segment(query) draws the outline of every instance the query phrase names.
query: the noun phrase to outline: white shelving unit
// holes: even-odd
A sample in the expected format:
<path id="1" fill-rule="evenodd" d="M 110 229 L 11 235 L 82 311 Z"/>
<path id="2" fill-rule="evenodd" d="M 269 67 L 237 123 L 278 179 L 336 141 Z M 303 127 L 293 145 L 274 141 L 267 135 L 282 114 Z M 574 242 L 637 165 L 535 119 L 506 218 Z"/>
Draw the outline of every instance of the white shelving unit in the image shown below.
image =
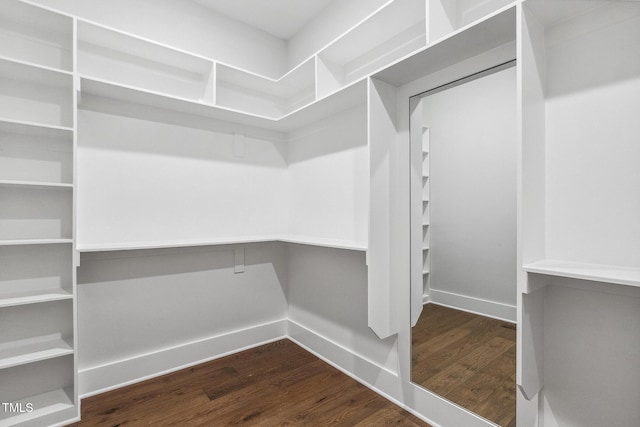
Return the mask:
<path id="1" fill-rule="evenodd" d="M 15 405 L 4 406 L 0 411 L 0 427 L 27 423 L 47 425 L 73 421 L 78 415 L 75 381 L 76 372 L 75 337 L 75 275 L 73 266 L 75 105 L 73 86 L 74 18 L 13 0 L 4 2 L 0 11 L 0 151 L 0 325 L 0 401 Z M 28 403 L 31 409 L 28 413 L 23 410 Z"/>
<path id="2" fill-rule="evenodd" d="M 637 331 L 628 329 L 628 324 L 638 321 L 637 311 L 620 304 L 621 300 L 637 301 L 640 278 L 640 241 L 638 185 L 640 181 L 635 161 L 640 155 L 637 142 L 638 121 L 631 112 L 640 108 L 640 59 L 634 54 L 640 47 L 640 5 L 636 2 L 556 2 L 528 0 L 522 6 L 520 52 L 522 131 L 521 245 L 519 287 L 518 364 L 517 381 L 521 391 L 532 408 L 544 402 L 543 424 L 577 425 L 587 418 L 594 424 L 637 424 L 638 408 L 611 400 L 602 411 L 602 396 L 612 394 L 637 396 L 640 389 L 634 367 L 628 366 L 609 350 L 614 346 L 618 354 L 631 354 L 638 349 Z M 596 308 L 598 318 L 608 321 L 591 323 Z M 578 363 L 569 356 L 580 352 Z"/>
<path id="3" fill-rule="evenodd" d="M 32 64 L 71 72 L 73 68 L 73 43 L 72 18 L 58 14 L 15 1 L 4 2 L 0 11 L 0 57 L 10 58 Z"/>
<path id="4" fill-rule="evenodd" d="M 58 127 L 71 127 L 73 120 L 72 77 L 70 73 L 37 66 L 6 58 L 0 58 L 0 120 L 21 121 L 38 125 Z"/>
<path id="5" fill-rule="evenodd" d="M 387 4 L 377 12 L 342 36 L 320 52 L 317 57 L 317 89 L 318 97 L 326 96 L 354 82 L 383 68 L 393 62 L 423 48 L 426 44 L 425 4 L 424 0 L 397 0 Z"/>
<path id="6" fill-rule="evenodd" d="M 435 0 L 427 2 L 428 32 L 429 42 L 431 43 L 442 38 L 499 9 L 512 3 L 510 0 L 487 0 L 483 1 L 461 0 Z"/>
<path id="7" fill-rule="evenodd" d="M 422 173 L 422 195 L 421 199 L 423 212 L 422 213 L 422 236 L 423 240 L 422 253 L 423 260 L 422 271 L 422 301 L 425 302 L 429 301 L 431 261 L 430 250 L 430 193 L 429 189 L 430 183 L 430 131 L 428 127 L 422 127 L 421 149 Z"/>
<path id="8" fill-rule="evenodd" d="M 277 80 L 271 79 L 221 64 L 216 66 L 216 103 L 222 107 L 241 112 L 245 112 L 276 119 L 280 118 L 315 101 L 315 69 L 314 60 L 310 59 Z"/>
<path id="9" fill-rule="evenodd" d="M 544 260 L 524 265 L 523 268 L 527 273 L 535 273 L 543 275 L 563 277 L 629 286 L 640 287 L 640 268 L 635 268 L 595 264 L 550 260 Z"/>
<path id="10" fill-rule="evenodd" d="M 214 98 L 214 81 L 213 62 L 207 59 L 124 33 L 84 21 L 78 21 L 78 72 L 82 75 L 90 76 L 98 80 L 103 80 L 116 84 L 152 92 L 156 92 L 199 103 L 212 105 Z"/>

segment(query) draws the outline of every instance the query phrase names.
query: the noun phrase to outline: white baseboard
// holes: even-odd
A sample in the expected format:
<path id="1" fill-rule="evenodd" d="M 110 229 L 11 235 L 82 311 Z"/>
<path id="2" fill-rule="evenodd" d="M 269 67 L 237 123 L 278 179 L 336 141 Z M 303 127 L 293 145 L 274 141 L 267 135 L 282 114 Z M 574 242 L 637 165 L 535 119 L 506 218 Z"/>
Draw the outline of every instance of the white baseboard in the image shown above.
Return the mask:
<path id="1" fill-rule="evenodd" d="M 427 423 L 435 427 L 440 427 L 440 425 L 427 418 L 412 407 L 402 402 L 405 391 L 400 376 L 395 372 L 377 364 L 326 337 L 319 334 L 294 321 L 289 320 L 289 327 L 288 338 L 298 345 L 373 391 Z M 445 405 L 452 406 L 447 400 Z"/>
<path id="2" fill-rule="evenodd" d="M 100 365 L 79 370 L 80 397 L 84 398 L 159 376 L 261 345 L 287 337 L 287 318 L 276 321 L 254 326 L 156 351 Z"/>
<path id="3" fill-rule="evenodd" d="M 429 298 L 428 302 L 437 304 L 489 317 L 513 323 L 516 323 L 517 315 L 517 309 L 515 305 L 510 305 L 468 296 L 453 293 L 434 289 L 430 289 Z"/>

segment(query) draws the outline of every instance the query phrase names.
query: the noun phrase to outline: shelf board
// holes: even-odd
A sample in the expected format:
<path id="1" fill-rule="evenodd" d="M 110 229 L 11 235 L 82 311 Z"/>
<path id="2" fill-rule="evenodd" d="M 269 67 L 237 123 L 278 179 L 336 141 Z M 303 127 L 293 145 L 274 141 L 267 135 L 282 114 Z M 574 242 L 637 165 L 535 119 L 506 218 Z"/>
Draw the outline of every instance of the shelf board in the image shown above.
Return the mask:
<path id="1" fill-rule="evenodd" d="M 9 180 L 0 180 L 0 187 L 22 187 L 38 189 L 45 189 L 49 188 L 56 189 L 69 189 L 73 188 L 73 184 L 62 183 L 46 182 L 17 181 Z"/>
<path id="2" fill-rule="evenodd" d="M 126 250 L 142 250 L 189 247 L 225 245 L 244 244 L 259 243 L 276 241 L 277 239 L 272 236 L 249 236 L 245 237 L 235 237 L 212 239 L 201 239 L 166 241 L 152 241 L 92 244 L 86 244 L 78 243 L 77 250 L 84 253 L 95 252 L 128 251 Z"/>
<path id="3" fill-rule="evenodd" d="M 283 132 L 288 132 L 316 122 L 324 118 L 329 117 L 347 109 L 366 102 L 366 80 L 361 80 L 314 102 L 276 119 L 219 106 L 203 103 L 128 86 L 83 76 L 81 76 L 81 106 L 87 109 L 99 111 L 101 107 L 99 102 L 100 98 L 172 111 L 195 116 L 250 126 L 258 128 Z"/>
<path id="4" fill-rule="evenodd" d="M 7 294 L 0 294 L 0 308 L 5 307 L 31 304 L 47 302 L 68 299 L 72 299 L 72 294 L 64 289 L 59 288 L 57 289 L 52 289 L 36 291 L 11 293 Z"/>
<path id="5" fill-rule="evenodd" d="M 60 389 L 25 398 L 13 403 L 22 404 L 22 407 L 28 403 L 33 405 L 34 410 L 29 413 L 23 413 L 7 417 L 6 414 L 3 418 L 0 414 L 0 427 L 8 427 L 23 424 L 41 417 L 56 413 L 73 408 L 74 404 L 65 390 Z"/>
<path id="6" fill-rule="evenodd" d="M 67 139 L 71 140 L 74 129 L 69 127 L 58 126 L 33 122 L 20 121 L 16 120 L 0 118 L 0 132 L 33 136 L 40 137 L 45 137 L 57 139 Z"/>
<path id="7" fill-rule="evenodd" d="M 49 359 L 73 354 L 73 348 L 68 342 L 58 336 L 48 336 L 7 343 L 0 345 L 0 369 L 4 369 Z"/>
<path id="8" fill-rule="evenodd" d="M 73 239 L 19 239 L 15 240 L 0 240 L 0 246 L 8 246 L 31 245 L 39 245 L 56 244 L 60 244 L 73 243 Z"/>
<path id="9" fill-rule="evenodd" d="M 484 19 L 461 28 L 449 35 L 430 44 L 417 53 L 398 61 L 385 69 L 372 76 L 376 78 L 397 87 L 401 86 L 424 76 L 428 75 L 505 44 L 516 40 L 516 6 L 510 6 L 488 16 Z"/>
<path id="10" fill-rule="evenodd" d="M 362 242 L 351 241 L 336 239 L 331 239 L 303 236 L 286 235 L 278 238 L 279 241 L 287 243 L 315 246 L 339 249 L 342 249 L 358 251 L 366 251 L 368 247 L 366 243 Z"/>
<path id="11" fill-rule="evenodd" d="M 630 286 L 640 287 L 640 268 L 593 264 L 555 260 L 542 260 L 522 266 L 525 272 L 532 273 L 601 282 Z"/>
<path id="12" fill-rule="evenodd" d="M 166 241 L 131 242 L 121 243 L 91 244 L 78 244 L 77 250 L 84 253 L 95 252 L 102 252 L 174 248 L 245 244 L 272 242 L 279 242 L 301 244 L 333 248 L 363 251 L 367 250 L 367 245 L 363 243 L 343 240 L 296 236 L 290 235 L 285 236 L 273 235 L 271 236 L 259 236 L 233 237 L 213 239 Z"/>
<path id="13" fill-rule="evenodd" d="M 29 83 L 30 84 L 41 85 L 70 91 L 72 87 L 73 75 L 69 72 L 57 70 L 46 67 L 42 67 L 2 57 L 0 57 L 0 76 L 4 79 Z"/>

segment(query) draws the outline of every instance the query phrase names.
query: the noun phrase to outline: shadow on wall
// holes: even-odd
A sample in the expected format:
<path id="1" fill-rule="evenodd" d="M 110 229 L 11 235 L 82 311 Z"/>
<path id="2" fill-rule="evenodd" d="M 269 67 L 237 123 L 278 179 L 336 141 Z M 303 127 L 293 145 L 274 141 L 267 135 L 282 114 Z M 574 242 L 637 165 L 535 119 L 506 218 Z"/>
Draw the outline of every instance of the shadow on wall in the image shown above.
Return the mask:
<path id="1" fill-rule="evenodd" d="M 397 372 L 398 366 L 395 336 L 380 340 L 368 326 L 367 287 L 367 269 L 364 252 L 323 248 L 292 244 L 287 246 L 287 282 L 285 287 L 289 308 L 289 319 L 351 352 L 393 372 Z"/>

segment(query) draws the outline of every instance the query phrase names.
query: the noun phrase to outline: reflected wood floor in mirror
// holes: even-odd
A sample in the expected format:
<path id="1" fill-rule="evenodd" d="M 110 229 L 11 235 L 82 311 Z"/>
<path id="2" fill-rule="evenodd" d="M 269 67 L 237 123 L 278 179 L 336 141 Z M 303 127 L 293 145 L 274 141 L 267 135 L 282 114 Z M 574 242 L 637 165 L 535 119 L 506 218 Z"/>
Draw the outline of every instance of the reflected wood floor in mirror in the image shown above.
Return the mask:
<path id="1" fill-rule="evenodd" d="M 82 400 L 82 421 L 73 426 L 102 426 L 109 427 L 122 425 L 185 426 L 224 426 L 228 425 L 265 426 L 322 426 L 326 425 L 371 427 L 376 426 L 430 426 L 292 342 L 285 339 L 122 388 L 91 397 Z"/>
<path id="2" fill-rule="evenodd" d="M 504 427 L 516 427 L 516 326 L 510 323 L 430 303 L 425 305 L 418 321 L 412 332 L 412 381 L 469 410 Z"/>

